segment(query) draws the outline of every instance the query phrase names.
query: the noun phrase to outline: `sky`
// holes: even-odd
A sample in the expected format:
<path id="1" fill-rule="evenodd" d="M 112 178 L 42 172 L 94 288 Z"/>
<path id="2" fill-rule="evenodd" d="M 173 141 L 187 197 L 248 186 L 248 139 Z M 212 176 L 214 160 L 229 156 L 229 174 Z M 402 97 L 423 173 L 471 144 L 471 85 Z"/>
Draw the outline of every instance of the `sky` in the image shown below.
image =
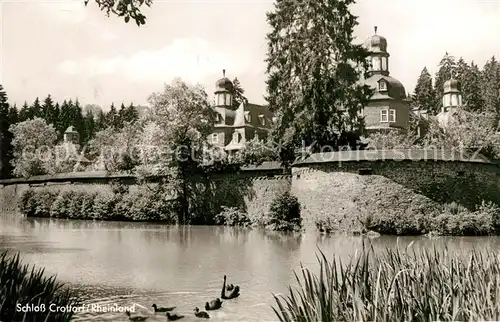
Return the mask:
<path id="1" fill-rule="evenodd" d="M 238 77 L 250 102 L 264 105 L 265 79 L 266 34 L 269 30 L 265 13 L 273 8 L 272 0 L 153 0 L 153 6 L 142 10 L 147 17 L 146 25 L 139 27 L 134 23 L 124 23 L 123 19 L 115 16 L 108 17 L 91 2 L 86 8 L 81 0 L 0 0 L 0 82 L 7 92 L 10 102 L 22 105 L 25 100 L 30 103 L 37 97 L 43 98 L 50 94 L 56 102 L 75 97 L 83 104 L 98 104 L 107 109 L 112 102 L 116 104 L 146 104 L 150 94 L 159 91 L 176 76 L 192 83 L 202 83 L 211 97 L 215 81 L 222 76 L 222 69 L 226 69 L 226 75 L 232 79 Z M 387 38 L 390 57 L 389 65 L 391 76 L 401 81 L 408 92 L 413 92 L 416 81 L 424 65 L 434 74 L 441 57 L 447 52 L 455 56 L 461 56 L 468 62 L 473 61 L 482 66 L 493 55 L 500 57 L 500 1 L 457 0 L 368 0 L 356 3 L 352 9 L 359 23 L 355 30 L 356 41 L 360 43 L 373 34 L 373 27 L 378 25 L 378 34 Z"/>

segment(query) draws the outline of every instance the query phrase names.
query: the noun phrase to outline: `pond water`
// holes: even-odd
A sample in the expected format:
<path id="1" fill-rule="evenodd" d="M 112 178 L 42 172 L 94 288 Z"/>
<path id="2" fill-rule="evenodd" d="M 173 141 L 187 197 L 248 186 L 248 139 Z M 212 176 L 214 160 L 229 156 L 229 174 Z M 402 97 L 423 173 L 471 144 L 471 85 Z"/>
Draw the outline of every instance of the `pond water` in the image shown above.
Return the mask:
<path id="1" fill-rule="evenodd" d="M 320 249 L 330 257 L 335 254 L 346 260 L 361 248 L 363 240 L 371 242 L 376 251 L 390 247 L 405 247 L 411 243 L 414 248 L 447 246 L 449 250 L 462 250 L 474 247 L 498 249 L 500 245 L 500 238 L 494 237 L 475 238 L 471 237 L 455 238 L 399 237 L 384 236 L 370 239 L 358 236 L 348 237 L 327 237 L 314 234 L 290 235 L 232 228 L 199 226 L 189 227 L 176 227 L 152 224 L 34 219 L 26 219 L 10 215 L 0 215 L 0 250 L 8 249 L 21 252 L 25 262 L 44 267 L 49 274 L 57 274 L 59 279 L 79 291 L 86 304 L 98 304 L 102 307 L 135 305 L 137 314 L 152 316 L 147 321 L 166 321 L 165 315 L 159 313 L 154 316 L 151 306 L 154 302 L 161 306 L 177 306 L 177 313 L 186 315 L 185 321 L 197 320 L 192 313 L 195 306 L 203 307 L 205 302 L 220 296 L 223 275 L 227 274 L 229 282 L 240 285 L 241 293 L 239 298 L 224 302 L 222 309 L 210 313 L 213 321 L 277 321 L 270 305 L 274 304 L 271 293 L 286 292 L 288 285 L 295 284 L 293 270 L 299 269 L 301 261 L 307 267 L 316 267 L 316 252 Z M 129 321 L 123 313 L 87 313 L 75 316 L 78 321 Z"/>

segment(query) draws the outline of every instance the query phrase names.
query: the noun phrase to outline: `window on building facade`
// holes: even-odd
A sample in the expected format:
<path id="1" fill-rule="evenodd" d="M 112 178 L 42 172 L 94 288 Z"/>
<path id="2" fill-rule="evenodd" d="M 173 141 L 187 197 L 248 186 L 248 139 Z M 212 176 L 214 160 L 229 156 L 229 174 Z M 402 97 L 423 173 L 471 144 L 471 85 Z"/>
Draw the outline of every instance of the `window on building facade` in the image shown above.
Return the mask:
<path id="1" fill-rule="evenodd" d="M 376 71 L 380 70 L 381 64 L 380 57 L 373 57 L 372 60 L 372 70 Z"/>
<path id="2" fill-rule="evenodd" d="M 394 109 L 390 109 L 389 112 L 389 122 L 391 123 L 395 123 L 396 121 L 396 110 Z"/>
<path id="3" fill-rule="evenodd" d="M 388 67 L 387 64 L 388 66 L 387 61 L 388 63 L 387 57 L 382 57 L 381 60 L 381 66 L 383 71 L 388 71 Z"/>
<path id="4" fill-rule="evenodd" d="M 384 123 L 388 122 L 388 110 L 386 109 L 382 110 L 381 113 L 380 122 L 384 122 Z"/>
<path id="5" fill-rule="evenodd" d="M 246 111 L 245 114 L 245 119 L 247 122 L 251 122 L 251 116 L 249 111 Z"/>
<path id="6" fill-rule="evenodd" d="M 211 142 L 214 143 L 219 143 L 218 141 L 219 137 L 217 133 L 213 133 L 211 136 Z"/>
<path id="7" fill-rule="evenodd" d="M 379 84 L 379 91 L 386 91 L 387 89 L 387 83 L 384 81 L 380 81 Z"/>

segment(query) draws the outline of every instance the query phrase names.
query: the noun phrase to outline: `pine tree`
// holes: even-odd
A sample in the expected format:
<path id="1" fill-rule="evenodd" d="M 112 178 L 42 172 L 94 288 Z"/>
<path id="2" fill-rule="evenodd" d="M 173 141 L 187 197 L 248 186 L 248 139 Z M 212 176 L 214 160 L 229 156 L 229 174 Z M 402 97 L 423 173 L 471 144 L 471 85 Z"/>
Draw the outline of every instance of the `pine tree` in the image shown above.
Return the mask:
<path id="1" fill-rule="evenodd" d="M 82 143 L 81 142 L 82 146 L 85 146 L 89 140 L 90 141 L 93 137 L 96 132 L 96 122 L 92 110 L 87 110 L 87 111 L 84 117 L 84 122 L 85 128 L 81 139 Z"/>
<path id="2" fill-rule="evenodd" d="M 9 124 L 15 124 L 19 122 L 19 112 L 15 103 L 14 105 L 10 107 L 9 112 Z"/>
<path id="3" fill-rule="evenodd" d="M 96 133 L 103 130 L 107 128 L 108 124 L 107 125 L 106 115 L 103 111 L 102 109 L 98 111 L 98 115 L 97 115 L 95 127 L 95 133 Z"/>
<path id="4" fill-rule="evenodd" d="M 460 81 L 462 97 L 462 101 L 464 106 L 468 111 L 475 112 L 480 112 L 484 110 L 484 102 L 483 98 L 481 94 L 481 74 L 478 66 L 471 62 L 463 72 L 459 72 L 459 76 L 458 79 Z M 460 71 L 463 68 L 459 68 Z M 460 67 L 460 61 L 459 64 Z"/>
<path id="5" fill-rule="evenodd" d="M 500 102 L 499 98 L 500 80 L 500 65 L 494 56 L 489 60 L 487 61 L 483 69 L 482 74 L 481 86 L 482 90 L 482 95 L 484 102 L 484 110 L 490 112 L 494 112 L 498 117 L 500 114 Z"/>
<path id="6" fill-rule="evenodd" d="M 58 134 L 58 138 L 61 140 L 67 128 L 71 125 L 73 117 L 73 114 L 71 108 L 72 103 L 65 100 L 64 100 L 60 108 L 60 115 L 57 123 L 56 128 Z"/>
<path id="7" fill-rule="evenodd" d="M 20 111 L 19 112 L 19 122 L 22 122 L 27 120 L 30 119 L 30 112 L 28 103 L 25 101 Z"/>
<path id="8" fill-rule="evenodd" d="M 134 103 L 129 103 L 131 104 L 127 107 L 126 107 L 122 118 L 122 122 L 125 123 L 135 123 L 139 118 L 139 114 L 136 108 L 133 104 Z"/>
<path id="9" fill-rule="evenodd" d="M 424 67 L 417 81 L 413 97 L 413 103 L 421 109 L 429 111 L 433 111 L 435 103 L 435 95 L 433 86 L 432 82 L 432 78 L 426 67 Z"/>
<path id="10" fill-rule="evenodd" d="M 55 125 L 57 118 L 55 106 L 50 94 L 45 98 L 43 105 L 42 106 L 42 113 L 43 117 L 48 124 L 52 124 Z"/>
<path id="11" fill-rule="evenodd" d="M 449 80 L 452 76 L 454 77 L 456 76 L 457 66 L 455 56 L 449 55 L 447 51 L 446 53 L 439 63 L 439 68 L 436 74 L 435 83 L 435 101 L 434 108 L 431 114 L 436 115 L 441 111 L 443 94 L 444 92 L 444 83 Z"/>
<path id="12" fill-rule="evenodd" d="M 30 119 L 38 117 L 40 118 L 44 118 L 42 107 L 40 103 L 38 96 L 28 110 L 30 110 L 29 114 L 30 118 Z"/>
<path id="13" fill-rule="evenodd" d="M 121 129 L 122 128 L 126 118 L 126 108 L 123 102 L 122 103 L 118 112 L 118 119 L 116 123 L 118 127 L 119 128 Z"/>
<path id="14" fill-rule="evenodd" d="M 106 115 L 106 121 L 107 125 L 112 127 L 116 129 L 118 129 L 119 120 L 119 116 L 116 109 L 114 105 L 114 103 L 112 103 L 110 109 L 110 110 Z"/>
<path id="15" fill-rule="evenodd" d="M 9 134 L 9 128 L 10 124 L 9 119 L 9 107 L 7 95 L 2 85 L 0 85 L 0 178 L 9 178 L 11 169 L 10 164 L 10 160 L 12 153 L 12 145 L 11 147 L 12 138 Z"/>
<path id="16" fill-rule="evenodd" d="M 233 82 L 233 89 L 231 94 L 233 95 L 233 103 L 234 107 L 238 107 L 239 105 L 247 100 L 245 96 L 243 95 L 245 91 L 242 86 L 238 78 L 234 78 Z"/>
<path id="17" fill-rule="evenodd" d="M 341 135 L 351 131 L 359 133 L 363 130 L 363 121 L 360 113 L 369 100 L 372 93 L 370 88 L 358 82 L 368 67 L 366 61 L 368 54 L 367 50 L 353 42 L 353 29 L 357 24 L 357 18 L 351 14 L 349 7 L 355 0 L 305 0 L 301 1 L 285 0 L 277 0 L 272 12 L 267 13 L 267 20 L 271 27 L 271 31 L 267 36 L 268 45 L 267 60 L 267 99 L 270 109 L 274 111 L 278 119 L 275 129 L 272 134 L 273 139 L 277 141 L 282 149 L 280 158 L 286 163 L 294 158 L 295 150 L 304 144 L 308 146 L 314 144 L 313 151 L 326 145 L 334 147 L 338 146 Z"/>
<path id="18" fill-rule="evenodd" d="M 72 124 L 77 132 L 79 133 L 80 140 L 80 144 L 82 144 L 82 140 L 84 141 L 86 140 L 85 133 L 85 127 L 86 125 L 84 119 L 82 108 L 77 98 L 73 106 L 73 117 Z"/>

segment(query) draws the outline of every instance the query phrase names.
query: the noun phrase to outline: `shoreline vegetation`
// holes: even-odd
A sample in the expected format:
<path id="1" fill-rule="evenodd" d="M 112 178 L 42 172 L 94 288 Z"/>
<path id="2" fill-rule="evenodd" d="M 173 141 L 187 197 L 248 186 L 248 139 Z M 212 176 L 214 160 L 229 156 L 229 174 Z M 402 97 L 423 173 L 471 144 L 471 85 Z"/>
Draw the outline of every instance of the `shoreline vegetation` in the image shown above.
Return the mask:
<path id="1" fill-rule="evenodd" d="M 5 251 L 0 254 L 0 321 L 50 321 L 59 322 L 70 321 L 74 313 L 70 310 L 55 310 L 50 308 L 57 308 L 75 306 L 79 303 L 72 291 L 62 283 L 58 282 L 56 276 L 47 277 L 43 268 L 38 268 L 21 262 L 19 253 L 12 255 Z M 28 306 L 28 309 L 22 309 Z"/>
<path id="2" fill-rule="evenodd" d="M 310 269 L 301 265 L 301 272 L 294 272 L 299 287 L 289 286 L 289 294 L 273 295 L 276 303 L 272 308 L 281 322 L 301 321 L 461 321 L 498 320 L 500 316 L 500 259 L 495 252 L 474 250 L 469 253 L 450 253 L 446 250 L 431 249 L 417 250 L 411 249 L 411 243 L 405 250 L 389 249 L 376 254 L 370 246 L 364 245 L 360 253 L 356 253 L 346 266 L 336 256 L 330 261 L 320 250 L 318 255 L 319 273 L 315 273 Z"/>
<path id="3" fill-rule="evenodd" d="M 435 210 L 433 216 L 415 215 L 410 212 L 396 215 L 389 215 L 385 213 L 371 213 L 363 217 L 354 218 L 359 222 L 359 229 L 341 232 L 338 228 L 342 219 L 333 215 L 325 220 L 324 216 L 315 216 L 315 218 L 302 218 L 301 213 L 301 206 L 297 198 L 288 192 L 276 195 L 268 210 L 258 215 L 248 215 L 242 208 L 210 205 L 195 200 L 189 201 L 189 208 L 200 207 L 196 211 L 190 212 L 187 218 L 182 216 L 178 200 L 168 194 L 162 185 L 140 185 L 136 190 L 120 183 L 113 183 L 110 192 L 92 192 L 84 190 L 65 190 L 55 191 L 49 188 L 31 188 L 25 191 L 19 201 L 19 210 L 23 216 L 60 219 L 144 222 L 152 222 L 170 225 L 212 225 L 235 226 L 247 228 L 259 227 L 274 231 L 289 231 L 300 232 L 306 229 L 313 229 L 321 234 L 342 235 L 367 235 L 372 237 L 382 235 L 416 236 L 421 235 L 460 236 L 485 236 L 500 235 L 500 207 L 492 202 L 484 202 L 473 210 L 468 209 L 456 203 L 445 204 Z"/>

